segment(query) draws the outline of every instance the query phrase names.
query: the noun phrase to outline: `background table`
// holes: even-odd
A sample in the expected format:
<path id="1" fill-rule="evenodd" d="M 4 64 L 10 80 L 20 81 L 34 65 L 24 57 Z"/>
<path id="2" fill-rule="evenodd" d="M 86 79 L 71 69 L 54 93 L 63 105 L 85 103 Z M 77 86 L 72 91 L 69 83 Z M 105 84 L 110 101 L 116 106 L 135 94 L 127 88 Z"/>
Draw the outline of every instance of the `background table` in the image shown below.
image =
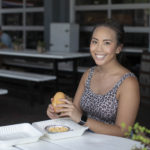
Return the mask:
<path id="1" fill-rule="evenodd" d="M 53 52 L 49 51 L 42 53 L 38 53 L 37 51 L 25 50 L 15 51 L 11 49 L 2 49 L 0 52 L 1 59 L 18 58 L 28 60 L 38 60 L 48 62 L 52 62 L 53 64 L 53 71 L 54 75 L 58 78 L 58 63 L 61 62 L 73 62 L 73 72 L 72 70 L 74 77 L 74 82 L 76 82 L 77 81 L 76 76 L 77 78 L 77 74 L 78 60 L 84 58 L 90 57 L 90 53 L 71 52 Z"/>
<path id="2" fill-rule="evenodd" d="M 71 52 L 54 52 L 48 51 L 43 53 L 39 53 L 36 51 L 25 50 L 15 51 L 8 49 L 2 49 L 4 50 L 0 50 L 0 56 L 3 58 L 20 58 L 32 60 L 40 60 L 52 62 L 51 61 L 54 63 L 54 68 L 56 72 L 58 69 L 58 62 L 67 61 L 72 61 L 73 63 L 73 71 L 76 71 L 77 69 L 77 60 L 83 58 L 90 57 L 90 53 Z"/>

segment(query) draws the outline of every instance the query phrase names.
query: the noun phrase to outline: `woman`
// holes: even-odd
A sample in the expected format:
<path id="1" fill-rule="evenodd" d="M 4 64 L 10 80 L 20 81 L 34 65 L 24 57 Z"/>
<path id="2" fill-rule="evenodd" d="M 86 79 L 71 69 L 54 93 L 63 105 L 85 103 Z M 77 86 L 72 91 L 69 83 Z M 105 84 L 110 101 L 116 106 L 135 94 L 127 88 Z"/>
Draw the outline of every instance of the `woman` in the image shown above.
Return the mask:
<path id="1" fill-rule="evenodd" d="M 47 110 L 47 114 L 51 119 L 68 116 L 69 117 L 76 122 L 82 125 L 88 126 L 90 130 L 96 133 L 106 134 L 118 136 L 124 136 L 125 129 L 123 132 L 121 125 L 122 123 L 126 123 L 126 127 L 131 126 L 134 124 L 137 115 L 139 104 L 140 99 L 139 88 L 138 82 L 134 74 L 130 72 L 127 68 L 123 67 L 117 60 L 116 55 L 119 54 L 122 49 L 123 45 L 123 28 L 119 23 L 109 20 L 104 23 L 97 25 L 93 31 L 90 46 L 90 52 L 97 66 L 91 68 L 84 73 L 82 77 L 77 90 L 74 98 L 73 103 L 66 99 L 61 99 L 66 103 L 57 106 L 60 107 L 64 107 L 56 112 L 59 114 L 56 114 L 50 104 Z"/>

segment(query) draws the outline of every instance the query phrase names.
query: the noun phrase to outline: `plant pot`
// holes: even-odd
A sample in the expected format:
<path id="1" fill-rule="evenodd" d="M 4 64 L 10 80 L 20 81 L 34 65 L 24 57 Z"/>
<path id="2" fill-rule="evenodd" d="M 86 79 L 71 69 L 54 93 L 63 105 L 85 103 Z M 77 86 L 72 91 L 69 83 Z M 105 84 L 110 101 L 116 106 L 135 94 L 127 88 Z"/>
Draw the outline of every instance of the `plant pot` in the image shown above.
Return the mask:
<path id="1" fill-rule="evenodd" d="M 40 46 L 37 46 L 37 49 L 38 53 L 43 53 L 45 50 L 46 49 Z"/>
<path id="2" fill-rule="evenodd" d="M 16 51 L 20 50 L 20 46 L 15 44 L 13 45 L 13 49 Z"/>

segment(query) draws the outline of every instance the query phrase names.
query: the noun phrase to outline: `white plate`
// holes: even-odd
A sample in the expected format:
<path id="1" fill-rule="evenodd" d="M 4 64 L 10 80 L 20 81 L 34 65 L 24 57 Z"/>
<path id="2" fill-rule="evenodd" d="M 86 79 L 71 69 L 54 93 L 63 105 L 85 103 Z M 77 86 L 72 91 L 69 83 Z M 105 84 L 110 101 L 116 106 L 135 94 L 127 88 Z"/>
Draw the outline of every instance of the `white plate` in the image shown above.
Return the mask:
<path id="1" fill-rule="evenodd" d="M 0 127 L 0 145 L 1 147 L 5 147 L 21 144 L 29 143 L 37 141 L 43 134 L 33 127 L 31 124 L 27 123 L 20 123 L 22 124 L 18 124 L 5 126 Z"/>
<path id="2" fill-rule="evenodd" d="M 85 131 L 86 129 L 87 131 L 88 127 L 82 126 L 76 123 L 70 119 L 68 118 L 61 118 L 57 119 L 49 120 L 38 122 L 33 123 L 32 125 L 41 131 L 45 136 L 44 135 L 43 139 L 54 140 L 66 138 L 81 136 Z M 54 125 L 67 126 L 71 129 L 67 132 L 61 132 L 53 134 L 54 133 L 48 133 L 45 129 L 46 126 L 50 126 L 48 125 Z"/>

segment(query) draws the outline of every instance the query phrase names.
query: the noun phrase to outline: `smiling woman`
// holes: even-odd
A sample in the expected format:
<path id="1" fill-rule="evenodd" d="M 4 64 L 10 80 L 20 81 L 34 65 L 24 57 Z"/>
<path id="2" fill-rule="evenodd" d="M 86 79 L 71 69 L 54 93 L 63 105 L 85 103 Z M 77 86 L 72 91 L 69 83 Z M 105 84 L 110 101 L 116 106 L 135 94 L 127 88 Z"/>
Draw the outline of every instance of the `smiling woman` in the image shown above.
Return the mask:
<path id="1" fill-rule="evenodd" d="M 82 121 L 82 125 L 88 126 L 90 130 L 96 133 L 106 134 L 120 136 L 124 136 L 124 131 L 125 133 L 128 127 L 134 124 L 137 114 L 140 100 L 139 87 L 138 82 L 134 74 L 120 64 L 117 59 L 115 55 L 119 54 L 122 49 L 123 45 L 123 37 L 124 33 L 123 28 L 120 24 L 112 20 L 108 20 L 103 23 L 98 25 L 94 28 L 93 33 L 91 39 L 90 48 L 90 52 L 96 65 L 85 72 L 82 77 L 75 95 L 73 102 L 68 101 L 66 98 L 62 100 L 66 103 L 58 106 L 63 108 L 56 112 L 59 113 L 59 117 L 63 117 L 67 116 L 76 122 L 80 124 Z M 47 111 L 48 116 L 55 116 L 54 108 L 50 105 Z M 127 126 L 123 131 L 121 125 L 124 122 Z"/>

